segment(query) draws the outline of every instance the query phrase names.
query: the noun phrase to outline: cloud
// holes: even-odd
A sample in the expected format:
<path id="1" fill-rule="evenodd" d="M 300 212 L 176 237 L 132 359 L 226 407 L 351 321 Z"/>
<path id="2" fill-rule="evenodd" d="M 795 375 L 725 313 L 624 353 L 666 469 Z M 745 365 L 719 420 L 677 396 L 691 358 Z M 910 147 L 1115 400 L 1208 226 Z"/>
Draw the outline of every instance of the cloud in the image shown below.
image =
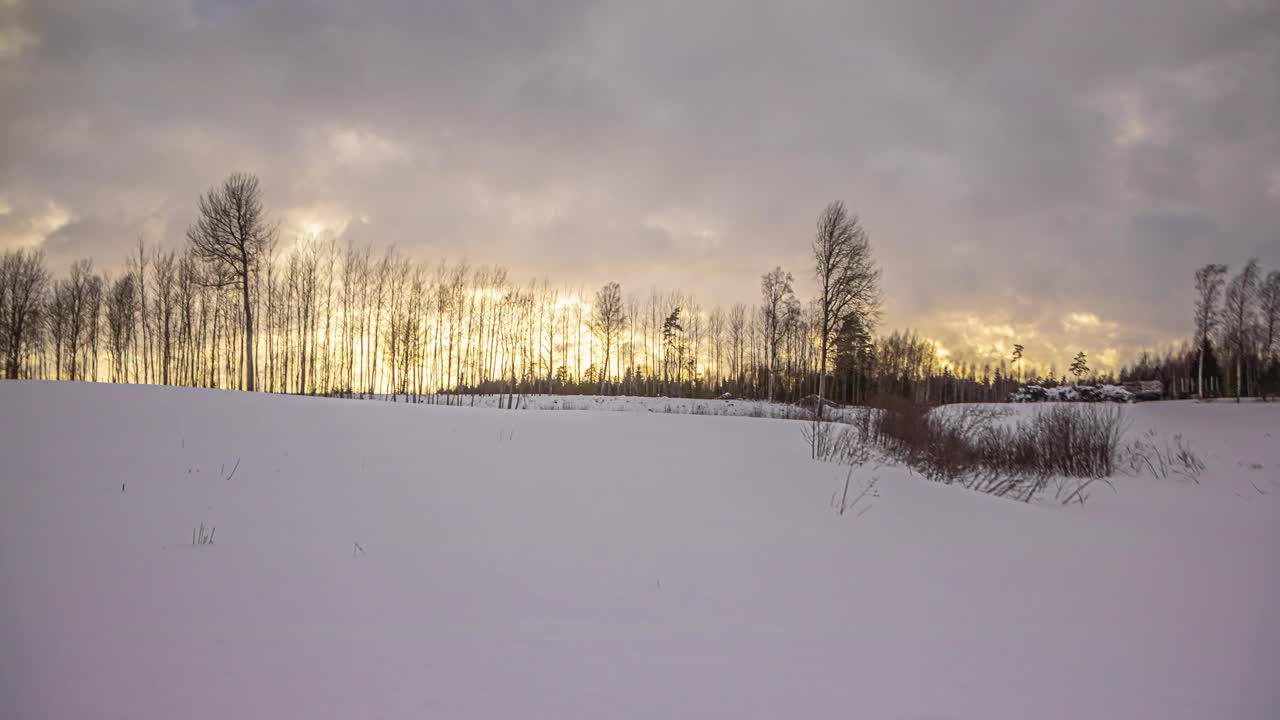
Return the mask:
<path id="1" fill-rule="evenodd" d="M 19 12 L 21 8 L 18 0 L 0 0 L 0 62 L 13 61 L 19 58 L 30 49 L 38 45 L 40 39 L 20 22 Z"/>
<path id="2" fill-rule="evenodd" d="M 1096 314 L 1089 312 L 1071 312 L 1063 317 L 1062 324 L 1063 330 L 1068 333 L 1086 333 L 1113 336 L 1118 328 L 1118 323 L 1101 320 Z"/>
<path id="3" fill-rule="evenodd" d="M 375 133 L 352 128 L 348 128 L 331 133 L 328 138 L 328 144 L 339 167 L 354 169 L 369 172 L 377 171 L 388 164 L 404 158 L 405 152 L 394 142 Z"/>
<path id="4" fill-rule="evenodd" d="M 340 207 L 334 206 L 310 206 L 308 207 L 289 208 L 281 211 L 282 221 L 278 231 L 286 245 L 296 239 L 314 238 L 319 239 L 342 238 L 353 219 L 351 213 Z M 363 222 L 368 223 L 368 216 L 363 216 Z"/>
<path id="5" fill-rule="evenodd" d="M 955 353 L 1001 354 L 1010 336 L 1042 339 L 1073 355 L 1062 317 L 1085 306 L 1115 325 L 1114 338 L 1095 338 L 1120 352 L 1187 334 L 1192 272 L 1206 261 L 1237 263 L 1253 254 L 1278 267 L 1280 135 L 1280 7 L 1273 2 L 980 0 L 961 5 L 830 1 L 771 7 L 716 0 L 707 3 L 552 0 L 527 6 L 456 2 L 100 3 L 7 1 L 0 13 L 0 38 L 25 33 L 20 55 L 0 61 L 0 194 L 13 205 L 2 227 L 43 227 L 46 197 L 75 217 L 55 234 L 59 259 L 93 254 L 101 268 L 121 262 L 139 232 L 164 245 L 180 244 L 198 195 L 236 169 L 259 174 L 267 202 L 282 223 L 400 249 L 414 257 L 505 264 L 513 274 L 590 287 L 615 279 L 628 291 L 683 287 L 707 305 L 756 300 L 760 274 L 779 263 L 795 273 L 801 294 L 814 291 L 807 246 L 818 211 L 840 198 L 861 215 L 884 273 L 887 327 L 914 326 Z"/>
<path id="6" fill-rule="evenodd" d="M 28 249 L 42 246 L 48 238 L 72 222 L 75 218 L 70 211 L 51 200 L 15 208 L 6 200 L 0 197 L 0 250 Z"/>
<path id="7" fill-rule="evenodd" d="M 28 49 L 37 44 L 38 38 L 20 26 L 0 26 L 0 60 L 10 60 L 18 58 Z"/>
<path id="8" fill-rule="evenodd" d="M 930 328 L 927 334 L 940 350 L 939 357 L 949 363 L 964 362 L 995 365 L 1011 362 L 1014 345 L 1024 345 L 1025 371 L 1041 373 L 1065 368 L 1075 353 L 1083 350 L 1089 355 L 1091 367 L 1097 371 L 1117 371 L 1136 356 L 1141 343 L 1124 343 L 1128 339 L 1118 322 L 1105 319 L 1090 311 L 1073 311 L 1061 314 L 1054 321 L 1044 318 L 1028 321 L 1016 321 L 1005 311 L 990 311 L 985 313 L 947 312 L 927 318 L 923 326 Z M 1167 347 L 1171 341 L 1167 338 L 1155 338 L 1148 346 Z"/>

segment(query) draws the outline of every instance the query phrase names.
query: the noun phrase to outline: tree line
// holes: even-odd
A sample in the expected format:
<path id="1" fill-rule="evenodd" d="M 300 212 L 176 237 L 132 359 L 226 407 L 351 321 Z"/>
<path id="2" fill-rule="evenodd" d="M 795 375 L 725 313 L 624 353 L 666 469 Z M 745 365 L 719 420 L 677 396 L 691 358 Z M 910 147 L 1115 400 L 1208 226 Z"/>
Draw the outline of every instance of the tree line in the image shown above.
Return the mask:
<path id="1" fill-rule="evenodd" d="M 879 277 L 867 232 L 856 215 L 836 201 L 821 211 L 810 242 L 819 296 L 804 304 L 795 296 L 793 274 L 778 266 L 762 275 L 759 304 L 705 307 L 689 293 L 676 291 L 627 294 L 613 281 L 592 292 L 539 281 L 517 282 L 502 267 L 419 263 L 397 252 L 310 237 L 283 251 L 255 176 L 235 173 L 200 197 L 182 250 L 149 247 L 141 237 L 119 275 L 97 272 L 88 258 L 74 263 L 64 278 L 53 279 L 39 250 L 9 250 L 0 261 L 0 352 L 6 377 L 145 383 L 322 395 L 388 394 L 450 402 L 470 393 L 591 393 L 709 397 L 725 395 L 792 402 L 817 396 L 848 404 L 882 391 L 931 398 L 991 399 L 1006 392 L 1001 377 L 944 374 L 931 343 L 907 332 L 876 337 L 880 303 Z"/>
<path id="2" fill-rule="evenodd" d="M 810 240 L 817 297 L 804 303 L 795 295 L 793 274 L 779 266 L 761 275 L 759 303 L 706 307 L 683 291 L 627 293 L 614 281 L 592 291 L 554 285 L 544 280 L 517 282 L 502 267 L 418 262 L 396 251 L 307 236 L 282 249 L 279 228 L 268 215 L 257 178 L 237 172 L 201 196 L 181 250 L 150 246 L 141 238 L 117 275 L 96 271 L 90 259 L 74 262 L 64 277 L 54 279 L 39 250 L 8 250 L 0 260 L 0 359 L 5 377 L 144 383 L 321 395 L 393 395 L 455 403 L 465 394 L 586 393 L 712 397 L 726 395 L 792 402 L 821 399 L 859 404 L 879 394 L 931 403 L 1003 400 L 1025 380 L 1053 384 L 1054 376 L 1024 378 L 1017 350 L 1011 365 L 942 362 L 933 343 L 910 331 L 879 334 L 881 294 L 868 233 L 857 216 L 838 201 L 821 210 Z M 1225 289 L 1221 310 L 1211 292 L 1210 334 L 1255 352 L 1264 345 L 1235 331 L 1243 296 L 1251 334 L 1274 300 L 1275 273 L 1259 282 L 1255 274 Z M 1240 363 L 1255 374 L 1262 365 L 1253 357 Z"/>
<path id="3" fill-rule="evenodd" d="M 1139 380 L 1162 380 L 1174 396 L 1207 398 L 1218 397 L 1267 397 L 1280 393 L 1280 269 L 1264 273 L 1257 259 L 1250 259 L 1233 275 L 1228 265 L 1215 263 L 1204 265 L 1195 272 L 1194 334 L 1192 340 L 1159 355 L 1146 352 L 1131 366 L 1122 370 L 1122 377 Z"/>
<path id="4" fill-rule="evenodd" d="M 617 283 L 609 282 L 594 292 L 555 286 L 546 281 L 516 282 L 502 267 L 418 263 L 391 248 L 382 250 L 304 237 L 282 252 L 278 227 L 268 216 L 257 177 L 237 172 L 201 196 L 182 250 L 149 246 L 141 237 L 120 274 L 97 273 L 91 259 L 76 261 L 65 277 L 53 279 L 39 250 L 13 250 L 0 257 L 0 353 L 5 377 L 145 383 L 326 395 L 394 394 L 418 397 L 485 392 L 587 392 L 705 396 L 725 393 L 790 401 L 832 387 L 847 400 L 867 384 L 872 330 L 878 313 L 878 279 L 865 229 L 840 203 L 823 210 L 813 242 L 823 287 L 820 300 L 804 305 L 795 298 L 791 274 L 778 267 L 763 276 L 761 304 L 708 308 L 681 291 L 626 295 Z"/>

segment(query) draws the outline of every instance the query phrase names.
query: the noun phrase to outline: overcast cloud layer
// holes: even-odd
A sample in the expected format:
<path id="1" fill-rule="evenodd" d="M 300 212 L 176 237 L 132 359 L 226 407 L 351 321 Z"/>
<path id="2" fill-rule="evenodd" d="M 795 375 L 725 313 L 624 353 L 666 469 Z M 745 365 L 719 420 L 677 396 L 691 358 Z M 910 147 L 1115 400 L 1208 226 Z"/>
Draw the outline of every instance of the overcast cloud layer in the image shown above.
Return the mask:
<path id="1" fill-rule="evenodd" d="M 1192 272 L 1207 261 L 1237 264 L 1256 254 L 1268 268 L 1280 267 L 1280 1 L 1208 0 L 756 3 L 728 2 L 230 2 L 0 0 L 0 247 L 43 246 L 57 269 L 84 255 L 113 270 L 137 236 L 177 247 L 200 193 L 235 169 L 256 172 L 288 235 L 314 230 L 397 247 L 417 257 L 504 264 L 517 276 L 594 286 L 615 279 L 628 290 L 684 287 L 706 304 L 757 300 L 760 274 L 778 263 L 796 273 L 802 296 L 810 289 L 807 246 L 816 214 L 827 201 L 840 198 L 861 214 L 884 272 L 887 326 L 917 328 L 959 354 L 988 352 L 1016 340 L 1061 368 L 1079 348 L 1106 364 L 1141 346 L 1162 345 L 1189 333 Z"/>

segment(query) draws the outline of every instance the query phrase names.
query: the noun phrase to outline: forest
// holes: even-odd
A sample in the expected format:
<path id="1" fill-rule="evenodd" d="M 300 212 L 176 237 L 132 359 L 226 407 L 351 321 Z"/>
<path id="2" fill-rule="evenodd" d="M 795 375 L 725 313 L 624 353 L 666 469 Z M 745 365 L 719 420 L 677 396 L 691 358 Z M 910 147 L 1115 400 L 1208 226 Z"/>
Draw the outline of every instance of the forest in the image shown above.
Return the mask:
<path id="1" fill-rule="evenodd" d="M 418 261 L 396 251 L 307 236 L 284 249 L 254 176 L 236 173 L 203 195 L 181 251 L 150 245 L 141 237 L 118 275 L 97 271 L 91 258 L 73 263 L 65 277 L 54 279 L 40 250 L 9 250 L 0 259 L 0 351 L 4 377 L 156 384 L 339 396 L 393 395 L 435 402 L 455 402 L 469 394 L 616 394 L 705 398 L 725 396 L 793 402 L 865 403 L 876 397 L 897 397 L 930 404 L 1004 400 L 1022 384 L 1066 384 L 1066 374 L 1025 369 L 1022 345 L 1004 362 L 942 361 L 932 341 L 908 330 L 883 331 L 880 325 L 881 292 L 868 231 L 842 203 L 832 203 L 820 212 L 811 242 L 817 296 L 805 302 L 796 296 L 793 273 L 778 266 L 762 274 L 757 302 L 708 307 L 683 290 L 626 292 L 614 281 L 593 289 L 512 278 L 505 267 Z M 1253 259 L 1234 277 L 1225 265 L 1209 265 L 1197 272 L 1193 341 L 1161 355 L 1145 353 L 1116 377 L 1090 372 L 1083 351 L 1072 365 L 1073 381 L 1163 380 L 1170 396 L 1268 395 L 1280 385 L 1276 330 L 1280 327 L 1280 271 L 1266 274 Z"/>

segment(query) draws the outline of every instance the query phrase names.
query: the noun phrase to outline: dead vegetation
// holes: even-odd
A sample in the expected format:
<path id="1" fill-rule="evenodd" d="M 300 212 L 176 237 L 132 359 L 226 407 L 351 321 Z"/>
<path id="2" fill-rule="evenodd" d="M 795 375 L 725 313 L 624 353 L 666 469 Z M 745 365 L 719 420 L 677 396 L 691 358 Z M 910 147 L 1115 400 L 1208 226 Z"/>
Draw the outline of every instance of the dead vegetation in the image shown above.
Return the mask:
<path id="1" fill-rule="evenodd" d="M 1128 471 L 1134 474 L 1150 473 L 1153 477 L 1166 479 L 1172 476 L 1188 479 L 1198 484 L 1200 475 L 1206 468 L 1205 464 L 1194 452 L 1187 441 L 1179 434 L 1173 435 L 1171 439 L 1159 437 L 1154 430 L 1148 430 L 1142 436 L 1125 446 L 1123 453 L 1123 464 Z"/>
<path id="2" fill-rule="evenodd" d="M 1114 475 L 1127 423 L 1119 406 L 1061 405 L 1046 407 L 1025 419 L 1009 420 L 1007 409 L 980 405 L 964 405 L 935 408 L 905 401 L 890 401 L 856 414 L 846 423 L 812 422 L 804 430 L 813 458 L 851 465 L 864 464 L 874 453 L 896 461 L 935 482 L 955 484 L 985 493 L 1028 501 L 1051 489 L 1060 503 L 1085 502 L 1091 484 Z"/>
<path id="3" fill-rule="evenodd" d="M 203 522 L 197 528 L 193 528 L 192 546 L 214 545 L 214 536 L 216 532 L 216 527 L 206 527 Z"/>

